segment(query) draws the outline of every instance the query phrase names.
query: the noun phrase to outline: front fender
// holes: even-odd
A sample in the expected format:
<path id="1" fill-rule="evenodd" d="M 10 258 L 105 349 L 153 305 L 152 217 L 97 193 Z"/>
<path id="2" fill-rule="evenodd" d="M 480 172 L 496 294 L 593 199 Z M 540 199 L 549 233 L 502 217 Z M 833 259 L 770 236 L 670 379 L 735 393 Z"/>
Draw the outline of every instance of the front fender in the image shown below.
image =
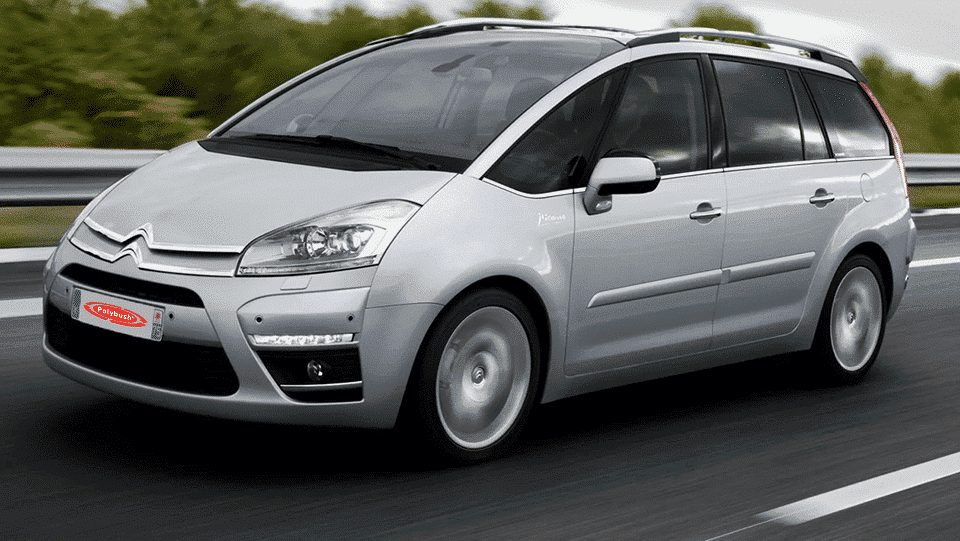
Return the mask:
<path id="1" fill-rule="evenodd" d="M 540 298 L 549 323 L 550 337 L 547 373 L 555 372 L 554 367 L 562 367 L 567 323 L 574 226 L 574 196 L 571 190 L 535 197 L 522 194 L 491 182 L 460 175 L 445 186 L 421 208 L 399 234 L 382 258 L 372 285 L 367 306 L 371 308 L 417 303 L 446 305 L 459 294 L 479 282 L 492 278 L 507 277 L 524 282 Z"/>

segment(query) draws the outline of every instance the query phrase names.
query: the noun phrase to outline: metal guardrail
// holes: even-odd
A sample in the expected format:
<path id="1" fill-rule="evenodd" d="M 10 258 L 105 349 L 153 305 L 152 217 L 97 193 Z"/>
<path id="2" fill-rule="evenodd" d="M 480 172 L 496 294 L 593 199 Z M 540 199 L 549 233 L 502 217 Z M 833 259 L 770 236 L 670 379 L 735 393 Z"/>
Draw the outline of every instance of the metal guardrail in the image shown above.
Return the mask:
<path id="1" fill-rule="evenodd" d="M 905 154 L 905 163 L 907 170 L 908 185 L 960 185 L 960 154 Z"/>
<path id="2" fill-rule="evenodd" d="M 121 150 L 0 147 L 0 206 L 37 206 L 84 205 L 106 187 L 165 152 L 160 150 Z M 960 185 L 960 154 L 907 154 L 905 158 L 909 185 Z"/>
<path id="3" fill-rule="evenodd" d="M 0 147 L 0 206 L 39 206 L 84 205 L 108 186 L 165 152 L 160 150 L 121 150 Z"/>

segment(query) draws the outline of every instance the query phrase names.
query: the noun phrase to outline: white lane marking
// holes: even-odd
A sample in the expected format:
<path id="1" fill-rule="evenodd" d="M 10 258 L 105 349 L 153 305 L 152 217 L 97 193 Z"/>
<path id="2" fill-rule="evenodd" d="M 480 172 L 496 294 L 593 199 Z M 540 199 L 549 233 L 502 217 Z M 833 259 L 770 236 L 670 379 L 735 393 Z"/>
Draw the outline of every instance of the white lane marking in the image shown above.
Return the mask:
<path id="1" fill-rule="evenodd" d="M 773 521 L 785 525 L 796 525 L 931 482 L 960 473 L 960 452 L 883 475 L 809 498 L 756 515 L 755 519 L 767 522 Z"/>
<path id="2" fill-rule="evenodd" d="M 931 266 L 946 265 L 960 263 L 960 256 L 955 257 L 939 258 L 917 260 L 910 263 L 910 268 L 915 268 Z"/>
<path id="3" fill-rule="evenodd" d="M 929 216 L 952 215 L 960 214 L 960 208 L 945 208 L 941 209 L 923 209 L 913 210 L 911 214 L 914 219 L 920 217 Z"/>
<path id="4" fill-rule="evenodd" d="M 42 315 L 42 298 L 28 298 L 26 299 L 0 300 L 0 319 L 22 317 Z"/>
<path id="5" fill-rule="evenodd" d="M 763 522 L 752 524 L 748 526 L 707 539 L 704 541 L 714 541 L 731 536 L 750 529 L 772 522 L 772 519 Z"/>
<path id="6" fill-rule="evenodd" d="M 38 261 L 46 261 L 54 251 L 56 247 L 34 247 L 30 248 L 12 248 L 0 249 L 0 264 L 7 263 L 27 262 Z"/>

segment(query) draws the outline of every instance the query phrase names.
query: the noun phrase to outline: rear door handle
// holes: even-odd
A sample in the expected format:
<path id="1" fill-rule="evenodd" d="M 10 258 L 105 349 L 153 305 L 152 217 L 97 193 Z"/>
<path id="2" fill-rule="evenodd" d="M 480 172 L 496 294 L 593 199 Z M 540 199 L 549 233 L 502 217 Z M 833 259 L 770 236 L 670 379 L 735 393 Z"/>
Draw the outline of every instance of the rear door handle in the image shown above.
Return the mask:
<path id="1" fill-rule="evenodd" d="M 825 189 L 818 189 L 815 194 L 809 200 L 810 203 L 816 205 L 825 205 L 832 202 L 836 199 L 835 195 L 831 193 L 827 193 Z"/>

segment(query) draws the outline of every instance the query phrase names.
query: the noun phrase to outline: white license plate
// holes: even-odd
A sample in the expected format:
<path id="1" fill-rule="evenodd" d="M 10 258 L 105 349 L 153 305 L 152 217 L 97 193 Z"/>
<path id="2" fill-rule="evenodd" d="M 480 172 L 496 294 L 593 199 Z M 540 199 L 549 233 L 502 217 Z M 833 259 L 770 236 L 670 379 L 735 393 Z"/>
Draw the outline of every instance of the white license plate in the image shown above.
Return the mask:
<path id="1" fill-rule="evenodd" d="M 132 301 L 79 288 L 74 286 L 71 298 L 71 318 L 84 323 L 123 334 L 156 341 L 162 340 L 165 309 L 161 307 Z"/>

